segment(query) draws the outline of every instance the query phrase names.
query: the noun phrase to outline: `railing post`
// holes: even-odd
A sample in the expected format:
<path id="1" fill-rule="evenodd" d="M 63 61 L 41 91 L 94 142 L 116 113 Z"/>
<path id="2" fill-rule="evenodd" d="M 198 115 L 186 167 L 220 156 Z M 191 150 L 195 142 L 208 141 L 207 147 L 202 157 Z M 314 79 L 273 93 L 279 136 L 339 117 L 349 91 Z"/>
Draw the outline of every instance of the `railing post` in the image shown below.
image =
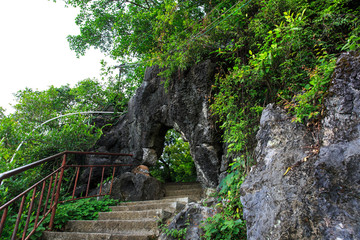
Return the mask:
<path id="1" fill-rule="evenodd" d="M 65 153 L 63 157 L 63 161 L 62 162 L 60 176 L 58 182 L 57 189 L 55 197 L 55 200 L 53 205 L 51 217 L 49 225 L 49 229 L 52 230 L 53 228 L 55 216 L 57 206 L 60 194 L 62 180 L 66 164 L 67 154 Z M 56 185 L 56 182 L 55 183 Z"/>
<path id="2" fill-rule="evenodd" d="M 8 208 L 7 206 L 4 210 L 4 212 L 3 212 L 0 224 L 0 238 L 2 233 L 2 232 L 5 225 L 5 223 L 7 216 L 8 212 Z"/>

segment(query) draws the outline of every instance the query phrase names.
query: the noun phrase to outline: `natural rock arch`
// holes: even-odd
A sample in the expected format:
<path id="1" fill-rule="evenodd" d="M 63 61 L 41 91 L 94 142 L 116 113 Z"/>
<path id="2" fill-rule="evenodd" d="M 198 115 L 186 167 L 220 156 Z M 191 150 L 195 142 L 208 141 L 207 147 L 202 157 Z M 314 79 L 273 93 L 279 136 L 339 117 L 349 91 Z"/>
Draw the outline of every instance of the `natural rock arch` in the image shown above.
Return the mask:
<path id="1" fill-rule="evenodd" d="M 223 153 L 221 138 L 221 133 L 216 126 L 216 121 L 211 114 L 209 110 L 209 99 L 211 95 L 211 89 L 214 82 L 214 72 L 215 66 L 209 60 L 193 67 L 187 71 L 182 73 L 171 79 L 168 89 L 164 89 L 164 79 L 159 76 L 161 70 L 156 66 L 151 67 L 146 70 L 144 81 L 130 101 L 128 107 L 128 113 L 122 117 L 116 126 L 99 141 L 100 150 L 114 152 L 118 151 L 127 152 L 134 154 L 134 159 L 140 163 L 150 166 L 155 164 L 163 151 L 165 135 L 168 130 L 172 128 L 181 133 L 183 139 L 189 142 L 190 147 L 190 151 L 195 163 L 198 179 L 205 187 L 216 187 L 219 181 L 221 161 Z"/>

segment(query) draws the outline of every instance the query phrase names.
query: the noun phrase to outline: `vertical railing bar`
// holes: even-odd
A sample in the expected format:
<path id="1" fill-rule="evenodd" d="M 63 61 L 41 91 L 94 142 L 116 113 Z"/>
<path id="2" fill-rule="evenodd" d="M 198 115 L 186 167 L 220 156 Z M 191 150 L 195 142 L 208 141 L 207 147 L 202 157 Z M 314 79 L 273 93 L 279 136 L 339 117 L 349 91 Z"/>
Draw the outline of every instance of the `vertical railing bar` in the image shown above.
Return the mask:
<path id="1" fill-rule="evenodd" d="M 34 224 L 34 227 L 36 230 L 38 221 L 40 214 L 42 201 L 43 199 L 43 193 L 45 189 L 46 183 L 47 182 L 43 181 L 43 184 L 40 197 L 39 200 L 37 212 Z"/>
<path id="2" fill-rule="evenodd" d="M 25 195 L 23 195 L 21 203 L 18 214 L 17 219 L 16 221 L 14 230 L 12 235 L 11 240 L 15 240 L 16 238 L 16 236 L 18 229 L 20 223 L 21 217 L 23 210 L 25 199 Z"/>
<path id="3" fill-rule="evenodd" d="M 50 211 L 48 211 L 38 223 L 38 225 L 39 227 L 44 220 L 45 220 L 48 215 L 49 215 Z M 27 238 L 24 240 L 28 240 L 36 230 L 35 227 L 29 234 Z"/>
<path id="4" fill-rule="evenodd" d="M 54 204 L 52 210 L 51 218 L 50 221 L 49 225 L 49 229 L 52 230 L 55 217 L 56 211 L 57 206 L 60 194 L 61 186 L 62 181 L 66 164 L 67 154 L 64 154 L 62 163 L 61 168 L 60 176 L 59 179 L 56 194 Z"/>
<path id="5" fill-rule="evenodd" d="M 88 192 L 89 190 L 91 177 L 92 173 L 93 167 L 90 167 L 90 171 L 88 181 L 86 192 L 86 196 L 85 194 L 86 198 L 88 196 Z"/>
<path id="6" fill-rule="evenodd" d="M 26 222 L 23 233 L 22 239 L 24 239 L 26 237 L 26 233 L 29 225 L 31 213 L 33 208 L 34 200 L 36 195 L 36 191 L 37 187 L 34 187 L 32 196 L 31 201 L 29 208 Z M 34 227 L 35 229 L 35 226 Z"/>
<path id="7" fill-rule="evenodd" d="M 53 185 L 51 200 L 49 210 L 52 208 L 53 204 L 54 197 L 56 189 L 56 185 L 58 180 L 58 173 L 60 172 L 57 172 L 55 177 L 54 186 Z"/>
<path id="8" fill-rule="evenodd" d="M 77 167 L 76 179 L 75 180 L 73 192 L 72 197 L 72 199 L 74 199 L 76 187 L 77 187 L 78 178 L 80 170 L 80 167 Z"/>
<path id="9" fill-rule="evenodd" d="M 110 196 L 112 192 L 112 188 L 114 179 L 115 171 L 116 167 L 114 165 L 113 170 L 112 178 L 110 188 L 109 194 Z"/>
<path id="10" fill-rule="evenodd" d="M 48 203 L 51 191 L 52 184 L 53 178 L 53 174 L 50 179 L 48 190 L 46 199 L 44 209 L 43 214 L 44 216 L 47 210 Z"/>
<path id="11" fill-rule="evenodd" d="M 102 175 L 101 179 L 100 188 L 99 195 L 101 195 L 102 191 L 103 179 L 104 175 L 105 167 L 102 167 Z"/>
<path id="12" fill-rule="evenodd" d="M 8 211 L 8 207 L 7 206 L 4 210 L 1 220 L 0 225 L 0 236 L 1 236 L 5 223 L 7 216 Z"/>

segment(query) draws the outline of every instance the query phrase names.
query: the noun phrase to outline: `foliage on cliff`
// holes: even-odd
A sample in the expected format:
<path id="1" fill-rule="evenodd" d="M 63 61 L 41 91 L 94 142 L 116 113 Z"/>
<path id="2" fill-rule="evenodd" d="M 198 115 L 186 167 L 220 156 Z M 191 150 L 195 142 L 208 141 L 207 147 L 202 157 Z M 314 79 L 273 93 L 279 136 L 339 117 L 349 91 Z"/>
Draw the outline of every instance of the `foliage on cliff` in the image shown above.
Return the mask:
<path id="1" fill-rule="evenodd" d="M 190 0 L 186 1 L 138 0 L 130 1 L 84 0 L 63 0 L 69 5 L 80 8 L 80 13 L 76 19 L 81 31 L 79 35 L 68 37 L 71 48 L 80 55 L 85 53 L 90 47 L 98 48 L 122 63 L 124 69 L 135 66 L 127 63 L 136 60 L 136 66 L 146 66 L 157 64 L 165 68 L 164 75 L 176 77 L 188 67 L 205 59 L 211 59 L 218 64 L 217 82 L 214 88 L 214 95 L 211 99 L 213 113 L 217 115 L 225 132 L 224 136 L 230 153 L 246 152 L 253 147 L 252 137 L 257 128 L 257 121 L 263 108 L 267 103 L 276 102 L 285 105 L 294 116 L 294 121 L 307 121 L 321 117 L 322 100 L 328 86 L 336 55 L 342 50 L 355 50 L 359 48 L 359 2 L 354 0 L 315 1 L 303 0 L 246 0 Z"/>

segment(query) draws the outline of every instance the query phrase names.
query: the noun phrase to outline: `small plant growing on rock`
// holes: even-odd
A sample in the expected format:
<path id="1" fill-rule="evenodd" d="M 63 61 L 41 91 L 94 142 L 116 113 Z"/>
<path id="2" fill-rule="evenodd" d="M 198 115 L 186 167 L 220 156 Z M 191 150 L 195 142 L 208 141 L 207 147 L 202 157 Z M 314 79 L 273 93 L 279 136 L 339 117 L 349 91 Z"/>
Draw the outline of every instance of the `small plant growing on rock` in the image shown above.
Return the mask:
<path id="1" fill-rule="evenodd" d="M 190 225 L 189 221 L 186 221 L 185 226 L 185 227 L 180 229 L 172 228 L 170 229 L 168 225 L 166 224 L 164 224 L 160 226 L 161 232 L 165 234 L 166 236 L 170 236 L 174 239 L 178 240 L 182 240 L 185 239 L 187 232 L 189 224 Z"/>
<path id="2" fill-rule="evenodd" d="M 221 189 L 218 194 L 217 193 L 219 202 L 216 206 L 218 209 L 217 213 L 213 216 L 207 219 L 203 225 L 204 232 L 203 239 L 213 240 L 216 239 L 222 240 L 241 239 L 246 239 L 246 226 L 245 222 L 242 218 L 242 205 L 240 201 L 240 195 L 239 190 L 242 183 L 244 179 L 241 169 L 243 169 L 243 161 L 240 159 L 235 159 L 231 165 L 231 170 L 229 174 L 223 180 L 220 185 Z"/>

